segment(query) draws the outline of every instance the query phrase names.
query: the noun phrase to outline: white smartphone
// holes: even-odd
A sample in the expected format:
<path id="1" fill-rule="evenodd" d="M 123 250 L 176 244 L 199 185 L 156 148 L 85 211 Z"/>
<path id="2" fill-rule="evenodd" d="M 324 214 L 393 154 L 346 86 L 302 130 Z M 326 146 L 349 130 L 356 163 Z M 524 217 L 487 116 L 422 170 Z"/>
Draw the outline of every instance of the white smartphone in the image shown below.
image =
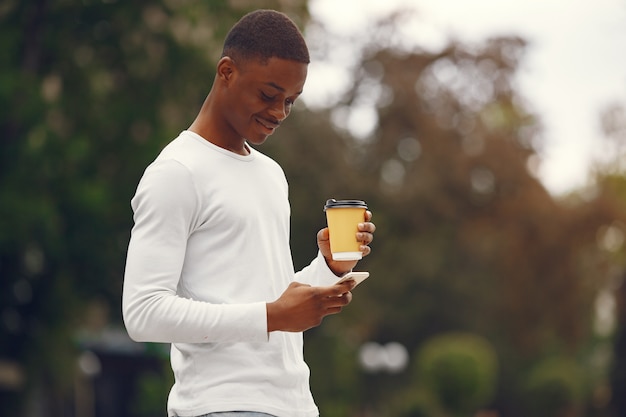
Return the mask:
<path id="1" fill-rule="evenodd" d="M 339 280 L 335 283 L 338 284 L 348 280 L 353 279 L 356 283 L 355 287 L 367 278 L 369 277 L 369 272 L 360 272 L 352 271 L 354 272 L 350 272 L 345 275 Z"/>

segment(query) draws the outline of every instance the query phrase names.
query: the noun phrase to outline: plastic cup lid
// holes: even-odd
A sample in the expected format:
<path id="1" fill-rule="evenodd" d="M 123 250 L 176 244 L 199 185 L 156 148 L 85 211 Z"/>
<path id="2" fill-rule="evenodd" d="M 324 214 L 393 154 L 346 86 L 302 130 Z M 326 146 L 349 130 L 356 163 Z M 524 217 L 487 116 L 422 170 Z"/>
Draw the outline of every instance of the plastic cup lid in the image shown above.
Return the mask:
<path id="1" fill-rule="evenodd" d="M 361 200 L 344 200 L 328 199 L 325 204 L 324 210 L 331 208 L 367 208 L 367 204 Z"/>

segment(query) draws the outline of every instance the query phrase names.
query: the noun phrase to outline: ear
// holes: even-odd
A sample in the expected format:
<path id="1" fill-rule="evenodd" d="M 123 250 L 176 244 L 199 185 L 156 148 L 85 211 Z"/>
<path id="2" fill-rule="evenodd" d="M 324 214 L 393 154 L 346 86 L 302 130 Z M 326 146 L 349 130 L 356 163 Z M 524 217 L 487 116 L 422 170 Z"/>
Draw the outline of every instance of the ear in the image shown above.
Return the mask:
<path id="1" fill-rule="evenodd" d="M 234 62 L 231 57 L 226 56 L 221 58 L 218 62 L 217 67 L 217 76 L 222 82 L 229 83 L 233 77 L 233 76 L 236 71 L 236 67 Z"/>

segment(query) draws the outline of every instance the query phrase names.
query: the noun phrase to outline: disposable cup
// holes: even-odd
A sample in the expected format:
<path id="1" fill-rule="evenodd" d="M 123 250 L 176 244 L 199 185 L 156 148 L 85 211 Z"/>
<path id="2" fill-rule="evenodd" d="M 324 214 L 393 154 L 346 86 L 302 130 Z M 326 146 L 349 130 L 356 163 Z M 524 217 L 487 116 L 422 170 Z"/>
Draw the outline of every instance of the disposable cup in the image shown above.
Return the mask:
<path id="1" fill-rule="evenodd" d="M 345 261 L 348 260 L 358 260 L 362 258 L 362 253 L 360 249 L 361 242 L 357 241 L 358 224 L 365 221 L 365 213 L 367 206 L 365 202 L 360 200 L 342 200 L 328 199 L 324 207 L 329 230 L 330 246 L 333 260 Z"/>

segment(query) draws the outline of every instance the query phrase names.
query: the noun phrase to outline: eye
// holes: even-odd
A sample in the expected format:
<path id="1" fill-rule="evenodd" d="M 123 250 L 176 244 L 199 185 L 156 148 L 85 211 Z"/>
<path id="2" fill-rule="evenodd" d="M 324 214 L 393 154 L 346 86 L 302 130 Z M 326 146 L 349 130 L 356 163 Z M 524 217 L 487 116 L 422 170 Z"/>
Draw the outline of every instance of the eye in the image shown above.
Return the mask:
<path id="1" fill-rule="evenodd" d="M 274 100 L 275 98 L 275 96 L 271 96 L 262 91 L 261 92 L 261 97 L 264 101 L 268 101 L 269 102 Z"/>

